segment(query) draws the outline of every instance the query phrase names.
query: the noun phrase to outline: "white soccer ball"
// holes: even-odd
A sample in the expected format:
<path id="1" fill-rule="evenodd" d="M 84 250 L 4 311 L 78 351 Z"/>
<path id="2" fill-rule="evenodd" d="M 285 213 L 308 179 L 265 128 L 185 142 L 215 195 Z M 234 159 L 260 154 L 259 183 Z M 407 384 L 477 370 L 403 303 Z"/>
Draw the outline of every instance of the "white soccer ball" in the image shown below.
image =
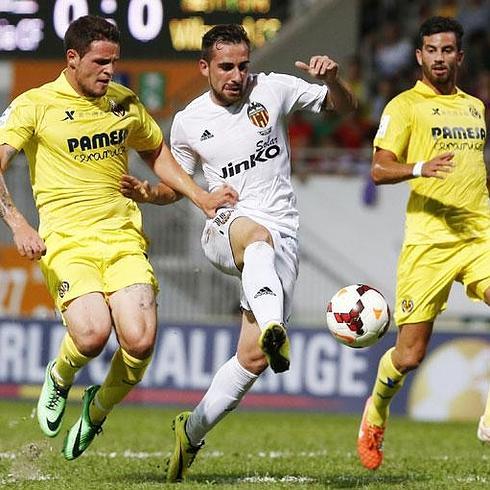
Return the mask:
<path id="1" fill-rule="evenodd" d="M 361 348 L 373 345 L 385 334 L 389 327 L 391 317 L 389 307 L 383 295 L 375 289 L 367 285 L 361 284 L 354 284 L 342 288 L 333 296 L 327 306 L 327 326 L 336 340 L 345 345 L 355 348 Z"/>

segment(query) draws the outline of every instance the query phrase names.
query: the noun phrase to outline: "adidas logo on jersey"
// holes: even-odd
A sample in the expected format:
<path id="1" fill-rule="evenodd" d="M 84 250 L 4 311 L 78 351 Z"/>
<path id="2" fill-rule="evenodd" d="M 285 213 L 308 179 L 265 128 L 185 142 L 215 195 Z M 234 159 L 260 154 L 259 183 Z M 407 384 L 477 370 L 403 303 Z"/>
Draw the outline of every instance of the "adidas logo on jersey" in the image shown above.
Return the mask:
<path id="1" fill-rule="evenodd" d="M 210 131 L 206 129 L 203 133 L 200 138 L 200 141 L 203 141 L 214 137 L 214 136 Z"/>
<path id="2" fill-rule="evenodd" d="M 255 299 L 263 295 L 271 295 L 276 296 L 276 295 L 268 286 L 262 288 L 254 295 L 254 299 Z"/>

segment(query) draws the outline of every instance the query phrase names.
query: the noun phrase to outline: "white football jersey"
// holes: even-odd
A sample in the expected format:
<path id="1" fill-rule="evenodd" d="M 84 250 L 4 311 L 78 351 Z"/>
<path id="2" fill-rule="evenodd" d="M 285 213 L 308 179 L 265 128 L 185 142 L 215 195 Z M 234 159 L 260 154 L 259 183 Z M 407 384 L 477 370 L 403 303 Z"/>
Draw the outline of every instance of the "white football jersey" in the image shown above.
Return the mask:
<path id="1" fill-rule="evenodd" d="M 226 183 L 238 191 L 239 201 L 237 207 L 257 222 L 287 235 L 296 236 L 298 228 L 298 212 L 296 208 L 296 199 L 291 182 L 290 150 L 287 129 L 287 117 L 293 110 L 304 109 L 319 113 L 328 90 L 325 85 L 311 84 L 299 78 L 282 74 L 250 74 L 246 96 L 238 103 L 224 107 L 213 102 L 208 92 L 193 100 L 186 108 L 175 115 L 171 131 L 171 149 L 175 158 L 189 174 L 193 174 L 197 164 L 201 165 L 210 191 Z"/>

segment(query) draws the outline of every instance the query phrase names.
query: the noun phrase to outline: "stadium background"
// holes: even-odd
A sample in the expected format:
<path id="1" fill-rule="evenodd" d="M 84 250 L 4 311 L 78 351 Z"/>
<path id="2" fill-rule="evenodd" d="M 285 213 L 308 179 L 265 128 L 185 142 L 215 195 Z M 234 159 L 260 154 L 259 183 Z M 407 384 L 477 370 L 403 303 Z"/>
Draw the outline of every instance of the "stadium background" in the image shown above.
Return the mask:
<path id="1" fill-rule="evenodd" d="M 393 306 L 396 262 L 403 235 L 404 208 L 408 192 L 407 185 L 374 188 L 368 178 L 371 141 L 383 106 L 394 94 L 412 85 L 418 74 L 413 55 L 414 34 L 421 20 L 434 13 L 458 16 L 466 30 L 466 62 L 460 86 L 490 103 L 490 70 L 489 7 L 486 1 L 445 0 L 396 2 L 376 0 L 218 0 L 38 1 L 19 0 L 0 2 L 0 113 L 18 93 L 56 77 L 63 66 L 61 35 L 71 19 L 89 12 L 115 19 L 123 31 L 122 59 L 116 80 L 133 88 L 158 120 L 167 136 L 172 114 L 206 87 L 196 68 L 200 36 L 208 26 L 223 22 L 240 22 L 246 27 L 253 42 L 252 69 L 297 74 L 293 61 L 325 52 L 341 63 L 343 77 L 352 85 L 362 103 L 358 112 L 341 120 L 331 116 L 313 119 L 304 113 L 293 116 L 290 122 L 294 177 L 301 217 L 301 269 L 291 321 L 293 370 L 281 376 L 265 375 L 243 404 L 256 407 L 311 409 L 359 412 L 367 395 L 380 354 L 394 339 L 395 325 L 380 345 L 359 352 L 339 346 L 328 334 L 324 326 L 325 305 L 331 295 L 342 285 L 363 281 L 380 289 Z M 146 232 L 151 241 L 151 259 L 161 283 L 159 302 L 160 336 L 152 367 L 141 387 L 131 396 L 134 403 L 194 404 L 208 385 L 213 372 L 231 353 L 238 330 L 239 282 L 214 270 L 203 258 L 199 242 L 204 216 L 185 201 L 168 207 L 143 206 Z M 448 310 L 439 318 L 428 358 L 397 400 L 393 410 L 423 419 L 475 419 L 482 411 L 490 378 L 490 322 L 487 307 L 467 301 L 461 287 L 455 286 Z M 37 398 L 46 362 L 54 356 L 62 331 L 36 265 L 22 260 L 13 248 L 7 226 L 0 224 L 0 398 Z M 18 157 L 5 177 L 16 203 L 32 224 L 37 221 L 24 158 Z M 81 385 L 100 381 L 110 354 L 110 348 L 77 379 Z M 130 169 L 140 177 L 153 178 L 134 154 Z"/>

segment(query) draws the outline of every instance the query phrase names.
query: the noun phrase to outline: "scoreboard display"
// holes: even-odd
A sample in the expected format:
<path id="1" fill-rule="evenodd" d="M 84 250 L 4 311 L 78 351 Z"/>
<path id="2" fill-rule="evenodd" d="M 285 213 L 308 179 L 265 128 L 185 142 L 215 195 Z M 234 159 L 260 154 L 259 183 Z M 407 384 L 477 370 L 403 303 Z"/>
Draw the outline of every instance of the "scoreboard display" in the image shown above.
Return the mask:
<path id="1" fill-rule="evenodd" d="M 79 17 L 88 14 L 99 15 L 118 25 L 122 33 L 121 51 L 124 59 L 193 58 L 200 49 L 201 36 L 212 26 L 219 23 L 241 23 L 247 31 L 253 46 L 259 47 L 278 33 L 286 16 L 287 1 L 281 0 L 37 0 L 0 0 L 0 59 L 56 59 L 63 55 L 63 37 L 70 22 Z"/>

